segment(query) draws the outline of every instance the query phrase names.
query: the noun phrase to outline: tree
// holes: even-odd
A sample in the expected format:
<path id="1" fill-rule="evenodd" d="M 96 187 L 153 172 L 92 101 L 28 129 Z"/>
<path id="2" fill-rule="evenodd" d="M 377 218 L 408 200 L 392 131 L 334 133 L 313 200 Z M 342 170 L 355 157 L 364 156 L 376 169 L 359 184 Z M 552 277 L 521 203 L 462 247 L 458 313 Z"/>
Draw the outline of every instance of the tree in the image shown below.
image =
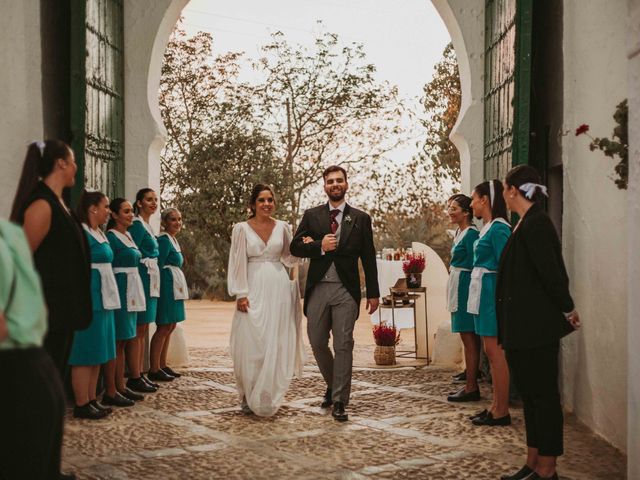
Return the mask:
<path id="1" fill-rule="evenodd" d="M 310 188 L 317 184 L 323 170 L 329 164 L 338 164 L 356 171 L 365 163 L 369 166 L 403 141 L 400 120 L 403 112 L 396 87 L 375 80 L 375 66 L 366 62 L 366 56 L 362 45 L 341 46 L 337 35 L 325 32 L 317 37 L 314 51 L 288 44 L 281 32 L 273 34 L 271 43 L 263 47 L 265 55 L 254 66 L 265 74 L 265 82 L 255 89 L 260 101 L 259 112 L 263 127 L 272 135 L 277 156 L 285 161 L 287 183 L 294 186 L 290 201 L 291 223 L 294 224 Z"/>
<path id="2" fill-rule="evenodd" d="M 435 179 L 440 183 L 445 176 L 458 185 L 460 181 L 460 159 L 458 150 L 449 138 L 460 112 L 461 98 L 460 80 L 458 66 L 452 43 L 448 43 L 443 52 L 443 57 L 434 67 L 435 72 L 432 80 L 425 85 L 423 103 L 425 114 L 422 124 L 425 129 L 425 134 L 421 158 L 423 160 L 430 160 L 438 174 Z"/>

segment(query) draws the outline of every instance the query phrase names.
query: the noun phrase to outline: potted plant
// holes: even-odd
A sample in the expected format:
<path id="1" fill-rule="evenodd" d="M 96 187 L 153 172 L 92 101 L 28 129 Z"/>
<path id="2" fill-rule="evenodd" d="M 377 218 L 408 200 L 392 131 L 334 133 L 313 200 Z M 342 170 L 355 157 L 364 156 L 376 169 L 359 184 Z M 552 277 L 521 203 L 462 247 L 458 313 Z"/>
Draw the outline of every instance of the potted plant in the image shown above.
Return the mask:
<path id="1" fill-rule="evenodd" d="M 404 259 L 402 267 L 406 277 L 407 288 L 420 288 L 422 281 L 422 273 L 425 269 L 426 261 L 424 255 L 421 253 L 415 253 L 413 254 L 407 254 Z"/>
<path id="2" fill-rule="evenodd" d="M 396 361 L 395 351 L 395 347 L 400 340 L 400 336 L 395 327 L 391 327 L 383 323 L 373 326 L 373 333 L 376 346 L 374 352 L 374 358 L 377 365 L 395 365 Z"/>

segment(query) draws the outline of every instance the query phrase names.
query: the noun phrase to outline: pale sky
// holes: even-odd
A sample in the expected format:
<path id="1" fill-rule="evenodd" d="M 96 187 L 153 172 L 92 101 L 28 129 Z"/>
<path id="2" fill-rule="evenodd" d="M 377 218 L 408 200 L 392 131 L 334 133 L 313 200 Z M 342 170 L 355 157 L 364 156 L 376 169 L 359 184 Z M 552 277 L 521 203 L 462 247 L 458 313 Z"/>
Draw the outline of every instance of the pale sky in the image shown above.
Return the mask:
<path id="1" fill-rule="evenodd" d="M 442 51 L 450 39 L 443 22 L 429 0 L 236 0 L 232 2 L 223 2 L 211 0 L 191 0 L 183 12 L 187 33 L 192 34 L 199 30 L 210 32 L 214 37 L 215 54 L 230 51 L 244 51 L 248 57 L 255 59 L 260 56 L 259 47 L 268 42 L 270 33 L 281 30 L 290 42 L 311 46 L 318 30 L 316 20 L 322 20 L 326 31 L 338 34 L 343 42 L 363 43 L 368 60 L 378 66 L 378 79 L 387 80 L 398 86 L 403 97 L 421 96 L 423 85 L 431 79 L 434 65 L 441 57 Z"/>
<path id="2" fill-rule="evenodd" d="M 362 43 L 369 62 L 377 66 L 377 78 L 398 86 L 401 98 L 420 98 L 423 93 L 423 86 L 432 79 L 434 63 L 440 60 L 443 51 L 450 38 L 442 20 L 429 0 L 236 0 L 232 3 L 210 0 L 191 0 L 183 11 L 185 29 L 190 36 L 200 30 L 213 34 L 214 56 L 230 51 L 244 51 L 247 58 L 256 59 L 262 56 L 259 47 L 269 42 L 271 32 L 282 31 L 290 43 L 311 47 L 320 29 L 316 22 L 322 19 L 324 31 L 338 34 L 341 43 Z M 417 154 L 418 148 L 414 141 L 386 154 L 395 163 L 402 163 Z M 239 78 L 245 81 L 258 80 L 257 74 L 247 66 Z"/>

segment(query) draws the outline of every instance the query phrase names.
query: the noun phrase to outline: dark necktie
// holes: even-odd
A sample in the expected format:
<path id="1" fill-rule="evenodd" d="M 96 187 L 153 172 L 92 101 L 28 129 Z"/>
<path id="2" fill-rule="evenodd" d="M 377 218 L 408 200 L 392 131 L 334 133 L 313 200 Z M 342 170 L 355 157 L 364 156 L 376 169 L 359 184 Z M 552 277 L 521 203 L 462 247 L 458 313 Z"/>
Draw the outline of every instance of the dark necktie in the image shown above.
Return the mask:
<path id="1" fill-rule="evenodd" d="M 336 219 L 336 217 L 342 212 L 338 209 L 335 209 L 330 211 L 330 220 L 331 220 L 330 224 L 332 233 L 335 234 L 338 229 L 339 225 Z"/>

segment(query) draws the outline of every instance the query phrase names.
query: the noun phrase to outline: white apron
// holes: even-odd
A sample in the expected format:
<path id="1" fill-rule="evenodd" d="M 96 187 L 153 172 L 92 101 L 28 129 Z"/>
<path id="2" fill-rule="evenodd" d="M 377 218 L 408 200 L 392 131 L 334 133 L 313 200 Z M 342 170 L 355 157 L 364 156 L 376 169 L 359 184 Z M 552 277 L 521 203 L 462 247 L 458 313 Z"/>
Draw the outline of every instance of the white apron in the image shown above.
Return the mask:
<path id="1" fill-rule="evenodd" d="M 188 288 L 186 278 L 183 272 L 179 267 L 172 265 L 166 265 L 163 267 L 171 272 L 173 281 L 173 290 L 174 300 L 188 300 L 189 298 Z M 177 252 L 181 253 L 181 247 L 175 238 L 171 235 L 163 231 L 159 236 L 167 236 Z"/>
<path id="2" fill-rule="evenodd" d="M 117 285 L 111 263 L 91 263 L 91 269 L 97 270 L 101 278 L 101 292 L 103 307 L 106 310 L 115 310 L 120 308 L 121 306 Z M 89 233 L 99 244 L 108 243 L 108 240 L 101 230 L 95 230 L 89 227 L 86 223 L 82 224 L 84 230 Z"/>
<path id="3" fill-rule="evenodd" d="M 457 312 L 459 300 L 458 296 L 460 272 L 465 271 L 470 272 L 472 269 L 450 266 L 450 273 L 447 285 L 447 310 L 452 313 Z M 460 243 L 469 230 L 476 230 L 474 226 L 470 226 L 458 233 L 454 239 L 454 247 Z"/>
<path id="4" fill-rule="evenodd" d="M 482 267 L 474 267 L 471 273 L 471 280 L 469 290 L 469 294 L 467 306 L 467 312 L 475 315 L 479 314 L 480 305 L 482 293 L 482 284 L 483 276 L 487 273 L 493 274 L 498 272 Z M 498 222 L 503 223 L 511 228 L 510 224 L 505 220 L 501 218 L 498 218 L 483 226 L 480 232 L 479 238 L 482 238 L 489 230 L 494 222 Z"/>
<path id="5" fill-rule="evenodd" d="M 127 274 L 127 290 L 126 294 L 127 302 L 127 312 L 137 312 L 146 311 L 146 302 L 142 280 L 139 271 L 138 267 L 113 267 L 114 274 L 123 273 Z M 135 243 L 128 232 L 123 234 L 114 229 L 109 230 L 125 245 L 130 248 L 138 249 Z"/>
<path id="6" fill-rule="evenodd" d="M 150 297 L 158 298 L 160 295 L 160 270 L 158 266 L 157 258 L 151 258 L 148 257 L 140 259 L 140 263 L 146 266 L 148 274 L 150 278 Z M 151 226 L 140 217 L 135 217 L 133 221 L 139 221 L 150 235 L 155 239 L 156 236 Z"/>

